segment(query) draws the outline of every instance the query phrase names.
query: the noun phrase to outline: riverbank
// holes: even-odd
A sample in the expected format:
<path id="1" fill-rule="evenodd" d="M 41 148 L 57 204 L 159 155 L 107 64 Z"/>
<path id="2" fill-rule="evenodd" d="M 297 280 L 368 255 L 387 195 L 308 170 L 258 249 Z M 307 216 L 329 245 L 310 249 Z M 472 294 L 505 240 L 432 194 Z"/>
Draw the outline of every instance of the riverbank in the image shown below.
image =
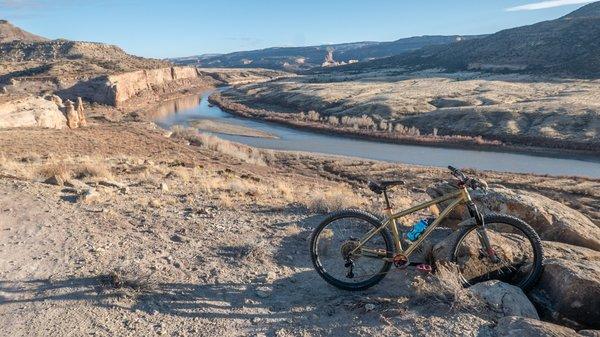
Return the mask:
<path id="1" fill-rule="evenodd" d="M 224 110 L 237 116 L 276 123 L 294 128 L 302 129 L 329 135 L 337 135 L 359 139 L 371 140 L 390 143 L 410 145 L 433 146 L 437 147 L 528 154 L 529 155 L 552 156 L 563 158 L 572 158 L 579 159 L 600 156 L 600 149 L 591 150 L 571 149 L 520 145 L 504 143 L 498 140 L 487 140 L 479 136 L 474 137 L 468 136 L 447 136 L 411 134 L 410 128 L 403 133 L 383 131 L 371 129 L 366 130 L 354 127 L 342 126 L 337 123 L 333 125 L 324 120 L 310 120 L 301 113 L 277 106 L 255 101 L 247 97 L 241 98 L 239 93 L 231 91 L 217 92 L 209 96 L 209 101 Z"/>

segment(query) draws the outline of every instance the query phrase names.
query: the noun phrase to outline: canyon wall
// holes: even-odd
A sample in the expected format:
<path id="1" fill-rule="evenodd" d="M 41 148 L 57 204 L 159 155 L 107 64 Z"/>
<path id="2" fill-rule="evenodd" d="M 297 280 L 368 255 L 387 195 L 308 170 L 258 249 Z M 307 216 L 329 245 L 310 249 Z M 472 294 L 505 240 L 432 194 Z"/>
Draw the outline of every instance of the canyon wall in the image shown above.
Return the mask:
<path id="1" fill-rule="evenodd" d="M 193 67 L 167 67 L 158 69 L 140 70 L 112 75 L 108 75 L 97 77 L 87 81 L 80 82 L 69 88 L 61 92 L 60 96 L 68 98 L 79 96 L 90 101 L 115 106 L 120 106 L 129 100 L 135 97 L 148 95 L 155 96 L 165 93 L 173 92 L 180 89 L 190 88 L 200 86 L 210 86 L 218 84 L 213 78 L 204 75 Z"/>

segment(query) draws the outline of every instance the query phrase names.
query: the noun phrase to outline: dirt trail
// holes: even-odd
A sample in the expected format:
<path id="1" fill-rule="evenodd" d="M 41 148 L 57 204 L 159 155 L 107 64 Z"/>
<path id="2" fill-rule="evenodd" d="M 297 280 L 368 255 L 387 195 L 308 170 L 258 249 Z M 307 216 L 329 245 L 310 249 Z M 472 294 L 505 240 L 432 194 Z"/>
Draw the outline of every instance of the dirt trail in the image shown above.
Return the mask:
<path id="1" fill-rule="evenodd" d="M 0 180 L 1 225 L 0 254 L 1 301 L 0 312 L 5 336 L 28 335 L 149 335 L 156 334 L 179 335 L 244 335 L 263 332 L 267 333 L 308 331 L 344 335 L 347 328 L 357 331 L 366 328 L 386 331 L 377 314 L 365 312 L 364 305 L 369 302 L 377 303 L 376 297 L 404 296 L 409 289 L 403 272 L 395 273 L 379 287 L 361 294 L 350 294 L 326 285 L 312 270 L 306 250 L 309 231 L 319 221 L 319 217 L 306 217 L 304 212 L 296 209 L 272 210 L 261 207 L 244 208 L 240 211 L 217 211 L 210 217 L 185 220 L 181 214 L 166 212 L 145 214 L 141 209 L 128 216 L 127 205 L 119 205 L 110 210 L 69 202 L 66 195 L 59 187 L 46 184 Z M 125 279 L 142 279 L 149 288 L 143 291 L 124 287 L 116 290 L 109 276 L 114 270 Z M 196 206 L 212 208 L 208 202 Z"/>

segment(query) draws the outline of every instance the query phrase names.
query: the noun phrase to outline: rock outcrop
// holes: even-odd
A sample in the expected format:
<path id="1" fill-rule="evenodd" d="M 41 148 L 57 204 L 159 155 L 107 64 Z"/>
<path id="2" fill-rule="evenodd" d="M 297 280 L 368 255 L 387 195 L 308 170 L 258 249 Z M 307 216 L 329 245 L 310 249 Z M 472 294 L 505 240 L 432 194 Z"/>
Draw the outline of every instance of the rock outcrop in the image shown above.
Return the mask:
<path id="1" fill-rule="evenodd" d="M 40 97 L 29 96 L 11 99 L 7 99 L 0 101 L 0 128 L 19 127 L 39 127 L 63 129 L 66 125 L 66 119 L 57 105 L 53 102 Z"/>
<path id="2" fill-rule="evenodd" d="M 521 289 L 515 286 L 495 280 L 489 281 L 477 284 L 467 290 L 485 302 L 494 310 L 500 313 L 504 316 L 516 316 L 539 319 L 538 313 L 533 305 Z"/>
<path id="3" fill-rule="evenodd" d="M 119 106 L 123 104 L 134 97 L 146 94 L 157 95 L 175 90 L 182 87 L 191 87 L 201 85 L 209 86 L 215 82 L 212 78 L 207 78 L 201 75 L 195 67 L 168 67 L 166 68 L 140 70 L 118 74 L 102 76 L 94 78 L 88 81 L 80 82 L 71 88 L 64 91 L 64 96 L 73 97 L 81 97 L 90 101 L 115 106 Z"/>
<path id="4" fill-rule="evenodd" d="M 486 193 L 475 191 L 472 196 L 476 202 L 484 207 L 484 211 L 506 213 L 522 219 L 533 227 L 543 240 L 563 242 L 589 248 L 600 251 L 600 229 L 589 218 L 577 211 L 541 195 L 531 192 L 520 190 L 512 190 L 502 187 L 490 188 Z M 437 197 L 455 188 L 446 182 L 429 188 L 426 192 L 432 197 Z M 450 219 L 458 220 L 467 217 L 467 210 L 463 207 L 459 207 L 450 215 Z M 445 225 L 453 226 L 452 222 Z"/>
<path id="5" fill-rule="evenodd" d="M 600 329 L 600 252 L 580 247 L 553 242 L 543 242 L 547 257 L 544 264 L 544 271 L 539 282 L 531 292 L 531 298 L 539 309 L 542 316 L 548 319 L 577 328 L 587 328 Z"/>
<path id="6" fill-rule="evenodd" d="M 68 100 L 65 103 L 65 112 L 67 120 L 67 126 L 72 129 L 78 128 L 79 126 L 79 117 L 77 111 L 74 106 L 72 101 Z"/>
<path id="7" fill-rule="evenodd" d="M 529 318 L 513 316 L 509 316 L 500 319 L 494 329 L 495 335 L 499 337 L 537 337 L 541 336 L 558 337 L 572 337 L 578 335 L 575 330 L 566 327 Z"/>
<path id="8" fill-rule="evenodd" d="M 79 124 L 79 126 L 87 126 L 87 122 L 85 117 L 84 110 L 83 102 L 81 98 L 82 97 L 78 97 L 76 102 L 75 109 L 77 112 Z"/>

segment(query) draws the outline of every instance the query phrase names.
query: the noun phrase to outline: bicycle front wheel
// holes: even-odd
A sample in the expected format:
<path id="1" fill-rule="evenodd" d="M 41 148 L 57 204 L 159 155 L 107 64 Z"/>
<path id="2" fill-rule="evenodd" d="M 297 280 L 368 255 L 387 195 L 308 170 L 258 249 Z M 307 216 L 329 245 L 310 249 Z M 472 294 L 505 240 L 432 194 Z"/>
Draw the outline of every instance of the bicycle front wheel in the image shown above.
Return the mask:
<path id="1" fill-rule="evenodd" d="M 371 229 L 381 227 L 381 222 L 374 215 L 358 210 L 345 210 L 330 214 L 315 230 L 312 235 L 310 245 L 310 252 L 315 269 L 324 280 L 338 288 L 346 290 L 364 290 L 378 283 L 387 274 L 392 264 L 384 259 L 393 257 L 394 250 L 391 236 L 387 229 L 383 229 L 378 232 L 353 254 L 351 253 L 358 245 L 359 240 L 365 236 Z"/>
<path id="2" fill-rule="evenodd" d="M 515 217 L 502 214 L 489 214 L 484 217 L 485 231 L 489 239 L 494 258 L 493 259 L 482 245 L 481 234 L 482 227 L 474 224 L 465 226 L 459 234 L 452 250 L 452 262 L 456 263 L 461 274 L 462 280 L 466 286 L 485 281 L 495 279 L 517 286 L 526 291 L 536 283 L 541 275 L 543 258 L 543 251 L 540 239 L 536 232 L 525 222 Z"/>

